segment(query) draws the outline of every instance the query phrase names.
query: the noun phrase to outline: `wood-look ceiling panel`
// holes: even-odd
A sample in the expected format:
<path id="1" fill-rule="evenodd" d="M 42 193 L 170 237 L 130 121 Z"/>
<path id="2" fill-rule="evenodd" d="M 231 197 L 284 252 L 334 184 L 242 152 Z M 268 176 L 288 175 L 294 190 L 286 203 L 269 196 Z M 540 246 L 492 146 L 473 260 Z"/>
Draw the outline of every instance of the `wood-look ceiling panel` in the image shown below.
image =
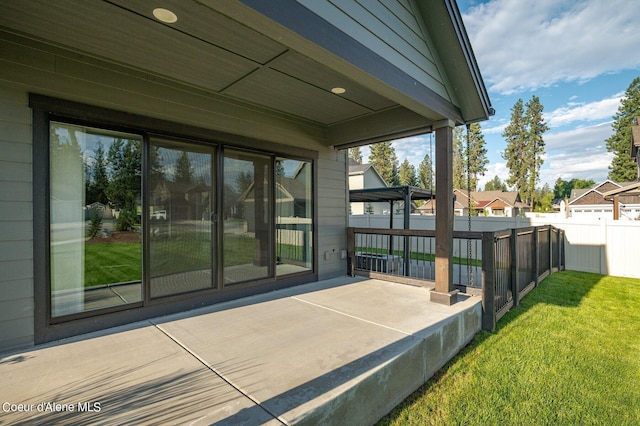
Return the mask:
<path id="1" fill-rule="evenodd" d="M 267 104 L 276 109 L 294 115 L 302 116 L 324 124 L 330 124 L 362 115 L 372 112 L 366 108 L 325 90 L 313 86 L 275 70 L 265 67 L 233 85 L 224 91 L 225 94 L 263 105 Z"/>
<path id="2" fill-rule="evenodd" d="M 365 88 L 353 81 L 317 62 L 296 53 L 290 53 L 279 59 L 270 67 L 283 73 L 328 91 L 335 87 L 342 87 L 347 90 L 341 97 L 347 99 L 364 106 L 374 111 L 386 109 L 395 105 L 393 102 Z"/>
<path id="3" fill-rule="evenodd" d="M 197 2 L 180 0 L 160 0 L 151 2 L 147 0 L 107 0 L 142 16 L 152 17 L 153 9 L 160 7 L 173 11 L 178 17 L 178 21 L 167 26 L 242 56 L 263 64 L 284 52 L 286 48 L 278 43 L 265 37 L 257 32 L 226 17 L 204 5 Z"/>
<path id="4" fill-rule="evenodd" d="M 254 62 L 223 49 L 169 28 L 165 25 L 127 11 L 118 6 L 104 2 L 77 2 L 65 0 L 57 0 L 46 4 L 46 14 L 38 1 L 9 2 L 3 6 L 3 12 L 0 16 L 0 25 L 37 36 L 42 39 L 78 50 L 90 55 L 117 61 L 139 69 L 143 69 L 211 90 L 218 91 L 257 68 Z"/>

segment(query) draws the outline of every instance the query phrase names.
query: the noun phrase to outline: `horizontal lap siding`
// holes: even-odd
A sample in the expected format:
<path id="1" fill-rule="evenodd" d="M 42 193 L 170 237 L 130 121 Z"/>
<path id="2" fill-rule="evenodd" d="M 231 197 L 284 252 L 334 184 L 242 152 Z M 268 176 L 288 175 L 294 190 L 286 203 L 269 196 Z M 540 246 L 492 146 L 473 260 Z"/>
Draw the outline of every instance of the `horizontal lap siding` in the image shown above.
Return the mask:
<path id="1" fill-rule="evenodd" d="M 31 111 L 28 106 L 27 92 L 0 81 L 0 352 L 33 344 L 33 231 L 31 127 Z"/>
<path id="2" fill-rule="evenodd" d="M 199 127 L 317 151 L 318 198 L 318 272 L 321 277 L 341 275 L 346 270 L 345 261 L 340 258 L 340 251 L 346 248 L 346 154 L 325 147 L 325 133 L 316 126 L 276 113 L 213 97 L 200 91 L 164 81 L 88 58 L 81 58 L 0 32 L 0 352 L 33 344 L 33 253 L 32 139 L 31 110 L 27 104 L 30 92 Z M 335 253 L 325 261 L 324 252 Z M 256 148 L 267 149 L 269 144 L 262 144 Z"/>
<path id="3" fill-rule="evenodd" d="M 346 185 L 347 168 L 346 151 L 331 152 L 318 160 L 318 240 L 319 278 L 323 279 L 346 274 L 346 261 L 341 258 L 341 251 L 346 249 L 346 228 L 347 224 Z"/>
<path id="4" fill-rule="evenodd" d="M 440 62 L 436 55 L 429 37 L 418 22 L 422 17 L 416 16 L 417 10 L 412 0 L 383 0 L 379 1 L 371 0 L 297 0 L 303 5 L 345 33 L 441 96 L 449 101 L 453 101 L 439 68 Z"/>

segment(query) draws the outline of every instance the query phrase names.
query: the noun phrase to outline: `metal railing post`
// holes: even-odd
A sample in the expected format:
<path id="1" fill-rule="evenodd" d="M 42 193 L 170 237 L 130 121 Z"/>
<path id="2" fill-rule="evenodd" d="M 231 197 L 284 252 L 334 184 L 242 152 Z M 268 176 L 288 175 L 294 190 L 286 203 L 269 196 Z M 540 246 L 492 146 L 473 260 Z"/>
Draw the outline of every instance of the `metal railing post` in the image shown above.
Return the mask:
<path id="1" fill-rule="evenodd" d="M 495 300 L 495 238 L 493 232 L 482 232 L 482 303 L 483 311 L 482 326 L 483 330 L 494 331 L 496 323 Z"/>
<path id="2" fill-rule="evenodd" d="M 519 286 L 518 259 L 518 230 L 514 228 L 511 231 L 511 239 L 510 243 L 511 257 L 511 281 L 513 302 L 513 306 L 516 307 L 519 305 L 519 292 L 520 284 Z"/>

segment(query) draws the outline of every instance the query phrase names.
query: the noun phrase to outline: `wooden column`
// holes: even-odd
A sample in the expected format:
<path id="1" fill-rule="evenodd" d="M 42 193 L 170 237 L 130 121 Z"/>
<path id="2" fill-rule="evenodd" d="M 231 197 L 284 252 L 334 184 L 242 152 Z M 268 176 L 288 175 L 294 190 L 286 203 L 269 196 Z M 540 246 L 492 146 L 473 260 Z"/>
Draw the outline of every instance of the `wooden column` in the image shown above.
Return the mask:
<path id="1" fill-rule="evenodd" d="M 613 199 L 613 219 L 615 220 L 619 220 L 620 211 L 619 196 L 620 195 L 615 195 Z"/>
<path id="2" fill-rule="evenodd" d="M 436 133 L 435 155 L 436 161 L 436 212 L 435 229 L 436 233 L 435 288 L 431 293 L 430 300 L 434 302 L 449 305 L 456 303 L 458 290 L 455 290 L 453 283 L 453 230 L 454 216 L 453 193 L 453 170 L 452 166 L 453 158 L 453 132 L 454 124 L 450 119 L 436 124 L 434 128 Z"/>

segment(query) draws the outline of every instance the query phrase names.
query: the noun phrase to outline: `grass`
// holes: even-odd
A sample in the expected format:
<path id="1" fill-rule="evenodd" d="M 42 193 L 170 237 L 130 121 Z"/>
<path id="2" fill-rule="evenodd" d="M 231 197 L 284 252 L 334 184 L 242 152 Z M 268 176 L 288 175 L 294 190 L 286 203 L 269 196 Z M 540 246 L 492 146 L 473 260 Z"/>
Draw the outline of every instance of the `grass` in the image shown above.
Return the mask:
<path id="1" fill-rule="evenodd" d="M 495 333 L 481 331 L 469 345 L 430 380 L 380 421 L 378 425 L 586 425 L 640 425 L 640 280 L 566 271 L 549 276 L 523 300 L 521 306 L 508 313 L 499 323 Z"/>
<path id="2" fill-rule="evenodd" d="M 414 260 L 435 262 L 435 254 L 431 253 L 413 252 L 410 252 L 410 259 Z M 473 266 L 482 266 L 482 260 L 473 258 L 467 259 L 467 257 L 462 257 L 464 258 L 454 256 L 453 259 L 454 264 L 466 265 L 470 263 Z M 379 254 L 387 255 L 389 253 L 388 249 L 371 247 L 356 247 L 356 252 Z M 405 252 L 401 250 L 394 250 L 392 255 L 403 257 Z"/>
<path id="3" fill-rule="evenodd" d="M 141 243 L 132 243 L 119 242 L 106 244 L 85 244 L 85 287 L 115 283 L 137 281 L 141 280 Z M 196 233 L 186 233 L 174 238 L 154 241 L 151 245 L 152 271 L 153 275 L 162 275 L 211 268 L 212 245 L 210 240 Z M 255 256 L 255 239 L 225 233 L 224 240 L 224 266 L 232 266 L 252 263 Z M 295 255 L 302 259 L 302 247 L 282 245 L 282 249 L 290 256 Z"/>

